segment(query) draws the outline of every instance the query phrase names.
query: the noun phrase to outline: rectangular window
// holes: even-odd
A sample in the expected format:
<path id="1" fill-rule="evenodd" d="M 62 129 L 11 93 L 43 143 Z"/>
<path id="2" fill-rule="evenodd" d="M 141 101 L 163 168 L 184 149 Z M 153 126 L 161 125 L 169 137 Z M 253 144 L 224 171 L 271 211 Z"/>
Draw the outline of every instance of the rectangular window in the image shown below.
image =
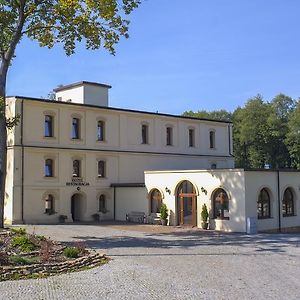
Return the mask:
<path id="1" fill-rule="evenodd" d="M 45 116 L 44 129 L 44 136 L 47 137 L 53 137 L 53 117 L 49 115 L 47 115 Z"/>
<path id="2" fill-rule="evenodd" d="M 80 160 L 74 160 L 73 163 L 73 172 L 72 177 L 80 177 L 81 168 L 80 164 Z"/>
<path id="3" fill-rule="evenodd" d="M 79 139 L 80 137 L 80 120 L 77 118 L 73 118 L 72 121 L 72 139 Z"/>
<path id="4" fill-rule="evenodd" d="M 173 144 L 172 128 L 173 127 L 167 127 L 166 130 L 166 145 L 169 146 Z"/>
<path id="5" fill-rule="evenodd" d="M 195 133 L 194 129 L 189 129 L 189 147 L 194 147 L 195 145 Z"/>
<path id="6" fill-rule="evenodd" d="M 148 144 L 148 126 L 144 124 L 142 126 L 142 144 Z"/>
<path id="7" fill-rule="evenodd" d="M 46 159 L 45 164 L 45 177 L 53 177 L 53 160 L 51 159 Z"/>
<path id="8" fill-rule="evenodd" d="M 105 127 L 104 127 L 105 125 L 103 121 L 98 121 L 97 126 L 97 140 L 100 141 L 104 141 L 105 136 L 104 135 L 104 131 Z"/>
<path id="9" fill-rule="evenodd" d="M 210 131 L 209 134 L 210 149 L 214 149 L 215 147 L 215 133 L 214 131 Z"/>
<path id="10" fill-rule="evenodd" d="M 105 161 L 98 161 L 98 177 L 100 178 L 104 178 L 105 176 Z"/>

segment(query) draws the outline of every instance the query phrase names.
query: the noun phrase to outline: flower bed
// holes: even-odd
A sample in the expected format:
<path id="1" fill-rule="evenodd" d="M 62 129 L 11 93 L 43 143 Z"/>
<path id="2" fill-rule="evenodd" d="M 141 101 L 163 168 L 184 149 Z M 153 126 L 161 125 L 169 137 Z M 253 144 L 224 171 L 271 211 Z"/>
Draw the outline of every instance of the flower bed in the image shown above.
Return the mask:
<path id="1" fill-rule="evenodd" d="M 74 247 L 67 247 L 64 245 L 34 234 L 27 234 L 24 229 L 11 229 L 13 230 L 0 231 L 0 281 L 7 280 L 31 278 L 39 278 L 59 274 L 87 269 L 104 264 L 108 261 L 105 255 L 96 252 L 92 252 L 85 249 L 85 245 L 81 242 L 74 243 Z"/>

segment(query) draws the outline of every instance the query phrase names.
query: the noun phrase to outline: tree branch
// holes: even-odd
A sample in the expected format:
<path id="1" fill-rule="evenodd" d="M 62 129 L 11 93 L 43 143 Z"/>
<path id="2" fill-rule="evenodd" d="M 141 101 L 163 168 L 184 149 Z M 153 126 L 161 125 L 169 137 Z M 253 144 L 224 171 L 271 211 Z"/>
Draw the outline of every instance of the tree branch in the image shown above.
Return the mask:
<path id="1" fill-rule="evenodd" d="M 22 36 L 22 30 L 26 19 L 24 14 L 24 10 L 26 2 L 26 0 L 20 0 L 19 15 L 19 17 L 16 29 L 10 45 L 6 51 L 4 55 L 4 60 L 10 63 L 11 60 L 14 54 L 16 47 Z"/>

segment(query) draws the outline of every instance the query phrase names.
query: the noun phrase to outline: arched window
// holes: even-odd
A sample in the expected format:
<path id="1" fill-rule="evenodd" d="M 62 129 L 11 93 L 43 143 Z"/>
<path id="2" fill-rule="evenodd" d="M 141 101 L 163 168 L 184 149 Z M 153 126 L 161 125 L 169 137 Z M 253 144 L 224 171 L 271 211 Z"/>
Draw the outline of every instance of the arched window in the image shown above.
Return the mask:
<path id="1" fill-rule="evenodd" d="M 294 198 L 292 190 L 289 188 L 287 188 L 284 193 L 283 200 L 283 207 L 282 205 L 283 215 L 284 217 L 291 216 L 295 215 L 294 214 Z"/>
<path id="2" fill-rule="evenodd" d="M 158 189 L 154 189 L 151 193 L 150 199 L 151 203 L 151 213 L 158 213 L 160 212 L 160 208 L 162 203 L 162 196 L 159 190 Z"/>
<path id="3" fill-rule="evenodd" d="M 271 216 L 270 201 L 270 197 L 269 193 L 266 188 L 264 188 L 260 191 L 257 203 L 257 211 L 258 219 L 270 218 Z"/>
<path id="4" fill-rule="evenodd" d="M 54 132 L 53 127 L 54 127 L 53 124 L 53 116 L 49 115 L 45 115 L 44 128 L 44 136 L 47 137 L 53 137 L 53 130 Z"/>
<path id="5" fill-rule="evenodd" d="M 80 160 L 73 160 L 73 170 L 72 177 L 80 177 L 80 171 L 81 173 L 80 166 Z"/>
<path id="6" fill-rule="evenodd" d="M 53 195 L 50 194 L 46 196 L 45 201 L 45 213 L 50 215 L 54 213 L 54 199 Z"/>
<path id="7" fill-rule="evenodd" d="M 105 137 L 105 125 L 104 121 L 101 121 L 101 120 L 97 122 L 97 140 L 100 141 L 104 141 Z"/>
<path id="8" fill-rule="evenodd" d="M 99 198 L 99 212 L 106 213 L 107 209 L 106 211 L 106 198 L 104 194 L 101 194 Z"/>
<path id="9" fill-rule="evenodd" d="M 72 139 L 79 139 L 80 137 L 80 120 L 77 118 L 72 118 Z"/>
<path id="10" fill-rule="evenodd" d="M 215 147 L 215 131 L 211 130 L 209 133 L 209 139 L 210 145 L 210 149 L 214 149 Z"/>
<path id="11" fill-rule="evenodd" d="M 100 178 L 104 178 L 105 176 L 105 161 L 100 160 L 99 162 L 98 160 L 98 177 Z"/>
<path id="12" fill-rule="evenodd" d="M 52 159 L 46 159 L 45 162 L 45 177 L 53 177 L 53 166 L 54 164 Z"/>
<path id="13" fill-rule="evenodd" d="M 220 188 L 216 190 L 213 195 L 213 206 L 214 218 L 221 219 L 228 219 L 230 218 L 226 215 L 229 211 L 229 199 L 227 194 L 225 190 L 221 188 Z"/>

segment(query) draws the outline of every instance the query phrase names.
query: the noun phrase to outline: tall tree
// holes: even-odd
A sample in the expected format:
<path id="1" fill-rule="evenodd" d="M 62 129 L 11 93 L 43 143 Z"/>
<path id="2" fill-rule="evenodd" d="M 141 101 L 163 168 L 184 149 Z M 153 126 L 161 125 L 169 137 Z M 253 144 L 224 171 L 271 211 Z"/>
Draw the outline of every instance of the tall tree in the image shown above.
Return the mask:
<path id="1" fill-rule="evenodd" d="M 190 111 L 187 111 L 183 113 L 184 116 L 188 116 L 200 118 L 204 118 L 217 120 L 230 121 L 232 120 L 232 113 L 227 111 L 223 109 L 219 110 L 215 110 L 211 111 L 202 110 L 197 112 Z"/>
<path id="2" fill-rule="evenodd" d="M 7 137 L 6 126 L 13 121 L 6 118 L 5 111 L 6 102 L 5 102 L 7 74 L 13 58 L 15 54 L 16 48 L 20 41 L 25 36 L 38 41 L 40 46 L 51 48 L 57 43 L 62 43 L 65 51 L 67 55 L 74 54 L 77 42 L 85 41 L 86 48 L 94 50 L 102 47 L 108 50 L 111 54 L 115 54 L 114 45 L 119 42 L 120 35 L 128 39 L 128 29 L 129 21 L 125 19 L 125 16 L 130 14 L 140 4 L 141 0 L 0 0 L 0 227 L 3 227 L 6 163 L 6 149 Z"/>
<path id="3" fill-rule="evenodd" d="M 300 101 L 299 99 L 294 110 L 291 114 L 288 123 L 288 132 L 286 136 L 286 142 L 291 158 L 292 162 L 291 163 L 292 167 L 299 169 L 300 169 Z"/>

